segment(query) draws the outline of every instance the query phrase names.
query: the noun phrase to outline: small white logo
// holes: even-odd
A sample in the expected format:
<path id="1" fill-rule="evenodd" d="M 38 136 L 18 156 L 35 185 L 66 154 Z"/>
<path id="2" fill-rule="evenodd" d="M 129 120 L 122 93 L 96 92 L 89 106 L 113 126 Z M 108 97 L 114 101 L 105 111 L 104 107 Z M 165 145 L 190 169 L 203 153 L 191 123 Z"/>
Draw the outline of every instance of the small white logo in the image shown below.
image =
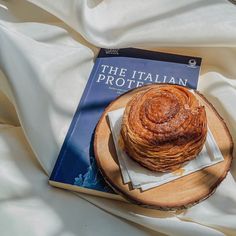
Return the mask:
<path id="1" fill-rule="evenodd" d="M 196 65 L 197 63 L 195 59 L 190 59 L 188 62 L 188 67 L 195 68 L 196 68 Z"/>
<path id="2" fill-rule="evenodd" d="M 118 55 L 119 53 L 119 49 L 105 49 L 105 53 L 108 54 Z"/>

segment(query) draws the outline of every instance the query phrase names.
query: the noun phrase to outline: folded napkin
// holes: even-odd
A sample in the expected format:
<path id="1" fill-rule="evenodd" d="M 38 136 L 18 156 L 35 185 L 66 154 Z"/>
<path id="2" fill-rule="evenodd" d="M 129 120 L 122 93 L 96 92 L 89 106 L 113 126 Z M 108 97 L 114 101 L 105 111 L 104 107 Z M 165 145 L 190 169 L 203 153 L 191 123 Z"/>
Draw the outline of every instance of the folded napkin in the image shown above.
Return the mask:
<path id="1" fill-rule="evenodd" d="M 160 173 L 151 171 L 143 167 L 129 157 L 128 156 L 119 142 L 120 136 L 121 124 L 124 111 L 124 108 L 120 108 L 122 109 L 115 110 L 108 113 L 109 121 L 112 134 L 117 154 L 124 183 L 132 183 L 133 188 L 140 188 L 144 191 L 161 185 L 182 177 L 209 166 L 214 165 L 224 160 L 224 159 L 209 128 L 208 127 L 207 139 L 202 151 L 200 153 L 197 158 L 189 162 L 180 169 L 174 172 L 168 173 Z"/>

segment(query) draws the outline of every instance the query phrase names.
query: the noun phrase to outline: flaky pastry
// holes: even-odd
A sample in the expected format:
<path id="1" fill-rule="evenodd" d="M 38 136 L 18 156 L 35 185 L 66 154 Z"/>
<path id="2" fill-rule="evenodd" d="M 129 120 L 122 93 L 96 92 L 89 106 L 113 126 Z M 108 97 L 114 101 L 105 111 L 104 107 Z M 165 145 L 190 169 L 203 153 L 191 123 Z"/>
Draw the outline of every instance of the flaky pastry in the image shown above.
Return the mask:
<path id="1" fill-rule="evenodd" d="M 121 136 L 123 140 L 125 150 L 129 156 L 143 166 L 153 171 L 167 172 L 177 170 L 185 163 L 195 158 L 202 149 L 206 139 L 207 131 L 207 122 L 205 108 L 199 104 L 199 102 L 193 93 L 187 88 L 175 85 L 153 85 L 148 90 L 137 93 L 128 103 L 125 109 L 121 129 Z"/>

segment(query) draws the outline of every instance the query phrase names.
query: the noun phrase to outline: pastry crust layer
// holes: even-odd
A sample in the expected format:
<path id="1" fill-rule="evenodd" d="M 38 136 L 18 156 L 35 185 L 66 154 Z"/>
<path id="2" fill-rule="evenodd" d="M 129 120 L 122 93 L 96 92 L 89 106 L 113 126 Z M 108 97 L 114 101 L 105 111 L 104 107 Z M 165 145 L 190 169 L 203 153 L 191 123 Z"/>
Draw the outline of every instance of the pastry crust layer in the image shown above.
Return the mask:
<path id="1" fill-rule="evenodd" d="M 156 171 L 165 172 L 177 170 L 185 163 L 195 158 L 202 149 L 206 139 L 207 129 L 207 122 L 205 108 L 201 106 L 193 93 L 187 88 L 175 85 L 162 85 L 151 87 L 146 92 L 141 92 L 136 95 L 130 100 L 125 109 L 121 129 L 121 135 L 124 142 L 124 147 L 129 157 L 133 159 L 143 166 L 151 170 Z"/>

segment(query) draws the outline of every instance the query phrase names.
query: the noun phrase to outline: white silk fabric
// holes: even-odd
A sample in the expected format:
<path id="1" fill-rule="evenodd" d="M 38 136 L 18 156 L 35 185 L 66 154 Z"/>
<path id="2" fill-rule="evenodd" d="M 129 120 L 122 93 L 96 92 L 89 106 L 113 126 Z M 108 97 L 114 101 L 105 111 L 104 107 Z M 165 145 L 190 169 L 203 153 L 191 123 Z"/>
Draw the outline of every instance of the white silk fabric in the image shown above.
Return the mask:
<path id="1" fill-rule="evenodd" d="M 225 0 L 207 1 L 195 0 L 191 1 L 157 0 L 143 1 L 119 0 L 59 0 L 55 1 L 49 0 L 26 1 L 22 0 L 0 1 L 0 164 L 0 234 L 5 235 L 98 235 L 180 235 L 236 235 L 236 168 L 234 160 L 230 173 L 209 199 L 183 212 L 164 212 L 145 209 L 126 203 L 54 189 L 46 183 L 55 162 L 73 115 L 81 96 L 99 47 L 126 47 L 130 46 L 175 53 L 199 56 L 203 58 L 199 89 L 217 109 L 228 125 L 234 141 L 236 141 L 236 111 L 235 107 L 236 95 L 236 66 L 236 6 Z"/>

